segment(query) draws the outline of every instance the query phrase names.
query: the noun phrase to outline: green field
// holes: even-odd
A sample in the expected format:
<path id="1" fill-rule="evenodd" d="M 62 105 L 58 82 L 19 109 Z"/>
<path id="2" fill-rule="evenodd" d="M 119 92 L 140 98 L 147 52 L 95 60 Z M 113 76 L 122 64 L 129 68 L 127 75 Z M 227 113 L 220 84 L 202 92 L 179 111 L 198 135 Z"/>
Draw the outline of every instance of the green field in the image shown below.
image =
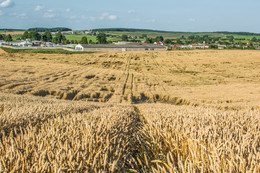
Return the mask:
<path id="1" fill-rule="evenodd" d="M 91 39 L 93 42 L 97 42 L 96 36 L 89 35 L 85 34 L 81 34 L 79 35 L 65 35 L 66 39 L 71 40 L 75 40 L 80 41 L 82 37 L 86 36 L 89 42 Z M 110 41 L 110 40 L 113 41 L 118 41 L 121 39 L 117 38 L 113 38 L 107 37 L 107 40 Z"/>
<path id="2" fill-rule="evenodd" d="M 134 37 L 140 37 L 145 34 L 146 35 L 150 38 L 154 38 L 158 36 L 163 36 L 165 40 L 166 39 L 177 39 L 183 36 L 186 37 L 193 35 L 204 36 L 202 35 L 207 35 L 210 37 L 218 37 L 225 38 L 228 36 L 234 36 L 235 39 L 247 39 L 245 40 L 251 39 L 254 37 L 255 37 L 260 40 L 260 36 L 249 35 L 231 34 L 221 33 L 203 32 L 199 33 L 193 32 L 159 32 L 153 31 L 155 32 L 143 31 L 130 32 L 124 31 L 107 31 L 104 33 L 111 35 L 120 36 L 120 38 L 123 34 Z M 80 34 L 78 35 L 65 35 L 68 40 L 75 40 L 80 41 L 83 36 L 86 36 L 88 40 L 92 40 L 93 42 L 97 42 L 96 37 L 96 36 L 89 35 L 85 34 Z M 122 40 L 119 38 L 111 37 L 107 37 L 107 40 L 112 42 Z M 12 34 L 13 39 L 15 40 L 19 38 L 23 35 L 19 34 Z M 2 30 L 0 30 L 0 34 L 2 34 L 5 32 Z M 145 40 L 143 39 L 137 39 L 143 41 Z M 9 32 L 16 32 L 14 31 L 6 31 Z"/>
<path id="3" fill-rule="evenodd" d="M 86 36 L 89 42 L 91 40 L 94 42 L 98 41 L 96 40 L 96 36 L 86 35 L 87 34 L 82 34 L 80 35 L 65 35 L 66 39 L 69 40 L 75 40 L 80 41 L 82 37 Z"/>
<path id="4" fill-rule="evenodd" d="M 144 34 L 145 34 L 150 38 L 154 38 L 158 36 L 163 36 L 165 40 L 166 39 L 177 39 L 183 36 L 186 37 L 193 35 L 204 36 L 202 35 L 207 35 L 210 37 L 218 37 L 225 38 L 228 36 L 234 36 L 235 39 L 251 39 L 254 37 L 255 37 L 260 40 L 260 36 L 246 35 L 232 34 L 214 33 L 170 33 L 152 32 L 127 32 L 113 31 L 105 32 L 105 33 L 111 35 L 121 36 L 124 34 L 130 36 L 136 37 L 140 37 Z M 69 40 L 81 40 L 82 37 L 85 36 L 88 38 L 88 41 L 91 40 L 94 42 L 96 42 L 96 37 L 94 36 L 82 34 L 83 35 L 66 35 L 66 38 Z M 121 39 L 119 38 L 115 38 L 107 37 L 107 40 L 115 41 L 119 41 Z M 139 39 L 137 40 L 146 41 L 143 39 Z"/>
<path id="5" fill-rule="evenodd" d="M 129 36 L 143 36 L 141 35 L 145 34 L 149 37 L 153 37 L 162 36 L 166 39 L 176 39 L 181 37 L 182 36 L 189 37 L 187 36 L 194 35 L 200 35 L 200 36 L 204 35 L 208 35 L 214 37 L 212 36 L 217 37 L 222 37 L 226 36 L 224 34 L 212 33 L 169 33 L 153 32 L 119 32 L 109 31 L 111 32 L 106 32 L 107 34 L 116 35 L 120 35 L 125 34 Z"/>
<path id="6" fill-rule="evenodd" d="M 125 34 L 129 36 L 141 36 L 144 34 L 145 34 L 149 37 L 153 37 L 162 36 L 165 38 L 163 39 L 176 39 L 182 37 L 182 36 L 187 37 L 192 35 L 196 35 L 200 36 L 207 35 L 210 37 L 218 37 L 225 38 L 228 36 L 234 36 L 235 39 L 252 39 L 253 37 L 257 37 L 255 38 L 260 39 L 260 36 L 246 35 L 232 34 L 214 33 L 189 33 L 183 32 L 184 33 L 179 32 L 173 33 L 168 32 L 170 33 L 164 32 L 166 33 L 158 32 L 124 32 L 112 31 L 108 31 L 110 32 L 105 32 L 106 34 L 117 35 L 121 35 Z"/>

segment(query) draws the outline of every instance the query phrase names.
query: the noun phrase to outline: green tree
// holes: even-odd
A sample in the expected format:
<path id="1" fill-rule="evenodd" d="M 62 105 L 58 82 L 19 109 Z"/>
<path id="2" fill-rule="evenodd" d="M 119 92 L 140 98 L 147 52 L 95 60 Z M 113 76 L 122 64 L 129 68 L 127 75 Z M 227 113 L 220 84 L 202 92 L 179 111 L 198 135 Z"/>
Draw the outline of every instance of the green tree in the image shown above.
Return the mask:
<path id="1" fill-rule="evenodd" d="M 51 34 L 50 31 L 46 31 L 42 36 L 41 40 L 42 38 L 42 41 L 48 42 L 51 42 L 52 40 L 53 39 Z"/>
<path id="2" fill-rule="evenodd" d="M 5 38 L 5 41 L 10 42 L 8 41 L 13 41 L 12 37 L 9 33 Z"/>
<path id="3" fill-rule="evenodd" d="M 188 35 L 188 39 L 193 40 L 195 39 L 195 36 L 194 35 L 190 35 L 189 37 Z"/>
<path id="4" fill-rule="evenodd" d="M 161 41 L 165 41 L 164 40 L 163 36 L 158 36 L 155 38 L 157 42 Z"/>
<path id="5" fill-rule="evenodd" d="M 22 36 L 22 39 L 25 40 L 29 38 L 29 32 L 27 31 L 25 31 Z"/>
<path id="6" fill-rule="evenodd" d="M 167 44 L 171 44 L 172 42 L 170 39 L 166 39 L 165 42 Z"/>
<path id="7" fill-rule="evenodd" d="M 75 44 L 75 41 L 73 40 L 71 40 L 71 44 Z"/>
<path id="8" fill-rule="evenodd" d="M 128 41 L 128 36 L 124 34 L 122 36 L 122 41 Z"/>
<path id="9" fill-rule="evenodd" d="M 257 42 L 256 36 L 255 38 L 254 36 L 251 40 L 251 41 L 256 42 Z"/>
<path id="10" fill-rule="evenodd" d="M 106 38 L 106 34 L 104 33 L 99 33 L 96 38 L 97 38 L 99 44 L 106 44 L 107 42 Z"/>
<path id="11" fill-rule="evenodd" d="M 59 31 L 54 38 L 54 40 L 53 38 L 54 43 L 59 44 L 60 43 L 64 43 L 66 41 L 66 37 L 63 35 L 62 35 L 60 31 Z"/>
<path id="12" fill-rule="evenodd" d="M 0 33 L 0 40 L 4 40 L 4 35 L 1 35 Z"/>
<path id="13" fill-rule="evenodd" d="M 91 40 L 89 40 L 89 44 L 93 44 L 93 41 Z"/>
<path id="14" fill-rule="evenodd" d="M 142 34 L 142 38 L 147 38 L 147 34 Z"/>
<path id="15" fill-rule="evenodd" d="M 83 36 L 80 42 L 82 44 L 88 44 L 88 41 L 86 36 Z"/>
<path id="16" fill-rule="evenodd" d="M 210 46 L 209 44 L 209 48 L 212 49 L 218 49 L 218 45 L 211 44 Z"/>
<path id="17" fill-rule="evenodd" d="M 32 40 L 41 40 L 41 36 L 38 32 L 34 31 L 30 31 L 28 35 L 28 39 L 29 38 Z"/>
<path id="18" fill-rule="evenodd" d="M 231 42 L 233 42 L 234 38 L 233 36 L 227 36 L 227 39 Z"/>
<path id="19" fill-rule="evenodd" d="M 153 43 L 153 39 L 151 38 L 146 38 L 146 41 L 144 42 L 149 43 Z"/>

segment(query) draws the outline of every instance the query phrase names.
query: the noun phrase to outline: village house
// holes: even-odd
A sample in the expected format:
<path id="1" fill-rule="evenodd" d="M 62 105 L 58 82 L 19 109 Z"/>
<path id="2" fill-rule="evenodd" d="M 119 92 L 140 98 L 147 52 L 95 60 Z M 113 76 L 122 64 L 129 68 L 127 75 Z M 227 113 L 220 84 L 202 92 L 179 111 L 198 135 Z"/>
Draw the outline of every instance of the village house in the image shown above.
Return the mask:
<path id="1" fill-rule="evenodd" d="M 225 45 L 218 45 L 218 49 L 224 49 L 228 46 Z"/>
<path id="2" fill-rule="evenodd" d="M 162 41 L 158 42 L 154 42 L 155 45 L 165 45 L 165 42 L 160 42 Z"/>
<path id="3" fill-rule="evenodd" d="M 209 45 L 207 44 L 193 44 L 192 47 L 194 49 L 208 49 L 209 47 Z"/>
<path id="4" fill-rule="evenodd" d="M 126 44 L 79 44 L 74 48 L 77 50 L 93 52 L 119 51 L 166 51 L 167 49 L 167 47 L 166 46 L 158 45 L 143 43 L 130 43 Z"/>
<path id="5" fill-rule="evenodd" d="M 176 45 L 171 45 L 171 47 L 175 48 L 188 49 L 192 49 L 192 45 L 188 45 L 174 44 Z"/>

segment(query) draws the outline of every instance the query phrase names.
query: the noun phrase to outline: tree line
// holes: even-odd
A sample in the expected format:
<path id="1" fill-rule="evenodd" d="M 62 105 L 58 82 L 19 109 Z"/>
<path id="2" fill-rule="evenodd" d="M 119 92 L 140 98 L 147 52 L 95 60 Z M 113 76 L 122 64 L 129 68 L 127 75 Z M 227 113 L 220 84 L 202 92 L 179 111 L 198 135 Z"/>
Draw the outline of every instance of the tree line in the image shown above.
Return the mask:
<path id="1" fill-rule="evenodd" d="M 222 31 L 218 32 L 213 32 L 215 33 L 219 33 L 229 35 L 227 34 L 233 35 L 231 34 L 242 35 L 256 36 L 260 36 L 260 34 L 258 33 L 244 32 L 231 32 L 225 31 Z"/>
<path id="2" fill-rule="evenodd" d="M 55 32 L 62 31 L 60 32 L 65 31 L 72 31 L 72 29 L 63 27 L 57 27 L 55 28 L 31 28 L 27 30 L 30 31 L 43 32 L 47 32 L 47 31 L 51 32 Z"/>
<path id="3" fill-rule="evenodd" d="M 66 43 L 66 39 L 67 40 L 65 36 L 59 31 L 55 36 L 56 37 L 53 37 L 50 31 L 45 31 L 42 35 L 35 31 L 25 31 L 21 38 L 24 40 L 28 39 L 33 40 L 35 40 L 47 42 L 53 42 L 57 44 L 58 43 Z"/>
<path id="4" fill-rule="evenodd" d="M 26 40 L 28 39 L 36 41 L 52 42 L 58 44 L 62 43 L 73 44 L 79 44 L 77 43 L 86 44 L 96 44 L 91 40 L 88 41 L 87 37 L 85 36 L 82 37 L 80 41 L 74 40 L 68 40 L 65 35 L 63 35 L 60 31 L 54 36 L 53 37 L 50 31 L 46 31 L 42 34 L 39 33 L 35 31 L 25 31 L 21 37 L 22 38 L 18 38 L 18 40 Z M 107 44 L 108 43 L 106 34 L 103 33 L 99 33 L 96 37 L 97 41 L 97 44 Z M 8 42 L 13 41 L 13 39 L 11 35 L 9 34 L 5 36 L 0 34 L 0 40 L 4 40 Z"/>
<path id="5" fill-rule="evenodd" d="M 12 36 L 9 34 L 5 36 L 5 35 L 0 34 L 0 40 L 9 41 L 13 41 Z"/>
<path id="6" fill-rule="evenodd" d="M 20 39 L 24 40 L 28 39 L 32 40 L 48 42 L 53 42 L 57 44 L 58 43 L 66 43 L 67 39 L 66 38 L 60 31 L 53 37 L 50 31 L 47 31 L 42 34 L 42 35 L 35 31 L 25 31 L 19 40 Z M 11 35 L 9 34 L 5 36 L 0 34 L 0 40 L 4 40 L 8 42 L 13 41 L 13 39 Z"/>

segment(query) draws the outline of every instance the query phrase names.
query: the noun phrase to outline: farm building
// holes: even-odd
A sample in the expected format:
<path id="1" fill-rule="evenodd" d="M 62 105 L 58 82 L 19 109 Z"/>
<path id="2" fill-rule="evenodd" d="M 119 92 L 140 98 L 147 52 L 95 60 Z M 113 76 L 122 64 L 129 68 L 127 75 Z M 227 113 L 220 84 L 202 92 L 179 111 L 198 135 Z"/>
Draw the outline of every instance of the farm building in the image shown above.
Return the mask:
<path id="1" fill-rule="evenodd" d="M 1 40 L 0 41 L 0 46 L 3 45 L 5 45 L 5 41 Z"/>
<path id="2" fill-rule="evenodd" d="M 154 42 L 155 45 L 165 45 L 165 42 Z"/>
<path id="3" fill-rule="evenodd" d="M 142 43 L 129 43 L 127 44 L 79 44 L 74 48 L 77 50 L 87 51 L 94 52 L 112 51 L 163 51 L 167 50 L 167 48 L 166 46 L 150 44 Z"/>
<path id="4" fill-rule="evenodd" d="M 207 44 L 193 44 L 192 47 L 194 49 L 208 49 L 209 47 L 209 45 Z"/>
<path id="5" fill-rule="evenodd" d="M 218 45 L 218 49 L 226 49 L 227 46 L 225 45 Z"/>
<path id="6" fill-rule="evenodd" d="M 170 45 L 174 48 L 178 48 L 185 49 L 192 49 L 192 45 L 186 45 L 177 44 L 173 45 Z"/>
<path id="7" fill-rule="evenodd" d="M 31 42 L 27 41 L 24 41 L 17 40 L 10 42 L 6 42 L 6 45 L 17 47 L 32 47 L 33 44 Z"/>

